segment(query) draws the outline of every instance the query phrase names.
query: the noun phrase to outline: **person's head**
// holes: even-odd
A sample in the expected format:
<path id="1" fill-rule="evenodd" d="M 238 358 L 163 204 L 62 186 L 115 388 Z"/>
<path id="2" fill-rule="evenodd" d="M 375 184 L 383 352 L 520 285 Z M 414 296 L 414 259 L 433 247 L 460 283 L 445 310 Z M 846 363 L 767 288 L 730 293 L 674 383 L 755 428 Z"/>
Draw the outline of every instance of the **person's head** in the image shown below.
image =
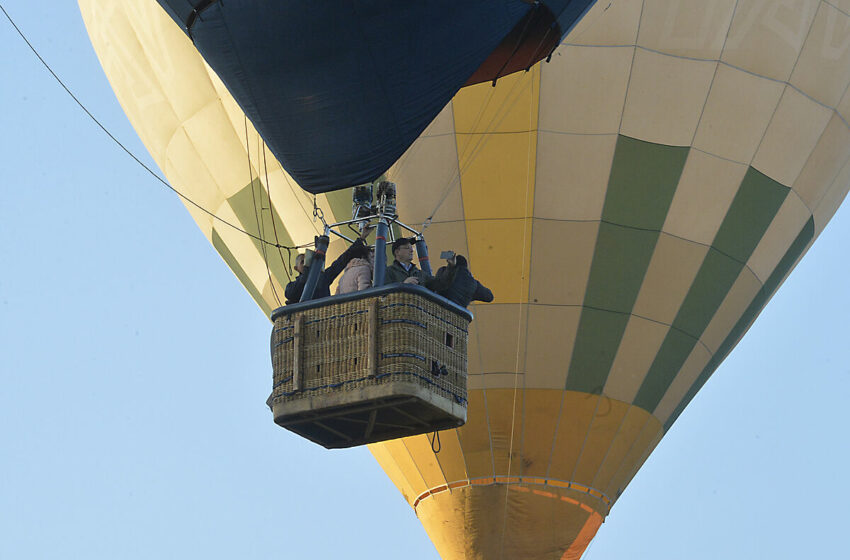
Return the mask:
<path id="1" fill-rule="evenodd" d="M 305 267 L 304 263 L 305 263 L 305 253 L 299 253 L 296 257 L 294 267 L 293 265 L 294 270 L 300 274 L 303 273 Z"/>
<path id="2" fill-rule="evenodd" d="M 413 254 L 413 246 L 410 238 L 400 238 L 392 243 L 392 252 L 395 259 L 401 263 L 408 264 L 412 262 Z"/>

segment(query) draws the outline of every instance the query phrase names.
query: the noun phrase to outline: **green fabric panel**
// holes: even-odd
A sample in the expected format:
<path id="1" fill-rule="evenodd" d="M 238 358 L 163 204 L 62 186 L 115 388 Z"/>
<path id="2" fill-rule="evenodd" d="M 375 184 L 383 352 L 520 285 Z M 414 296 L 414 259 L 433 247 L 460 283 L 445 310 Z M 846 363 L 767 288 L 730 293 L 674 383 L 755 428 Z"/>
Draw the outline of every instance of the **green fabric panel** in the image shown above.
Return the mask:
<path id="1" fill-rule="evenodd" d="M 619 135 L 616 148 L 603 210 L 603 221 L 644 229 L 658 231 L 662 227 L 675 192 L 689 151 L 688 147 L 674 147 L 642 141 Z"/>
<path id="2" fill-rule="evenodd" d="M 672 326 L 635 398 L 634 404 L 650 412 L 655 409 L 688 357 L 693 347 L 732 288 L 740 273 L 779 210 L 790 189 L 772 180 L 751 168 L 745 176 L 685 299 L 674 320 Z M 691 340 L 690 345 L 684 344 L 681 339 L 684 335 Z"/>
<path id="3" fill-rule="evenodd" d="M 576 337 L 574 354 L 570 363 L 566 389 L 600 395 L 612 365 L 629 318 L 628 314 L 613 312 L 585 307 L 582 311 L 579 328 Z"/>
<path id="4" fill-rule="evenodd" d="M 753 252 L 784 201 L 790 189 L 750 167 L 747 172 L 726 216 L 711 246 L 745 264 Z"/>
<path id="5" fill-rule="evenodd" d="M 673 322 L 673 328 L 683 330 L 696 340 L 700 337 L 739 276 L 744 264 L 725 255 L 711 248 L 707 253 L 703 262 Z"/>
<path id="6" fill-rule="evenodd" d="M 261 294 L 246 273 L 219 235 L 215 229 L 212 230 L 212 243 L 215 248 L 228 266 L 233 272 L 255 301 L 265 313 L 267 317 L 271 316 L 272 310 L 270 306 L 266 303 Z"/>
<path id="7" fill-rule="evenodd" d="M 814 235 L 814 221 L 811 217 L 804 226 L 779 263 L 719 348 L 664 424 L 664 431 L 668 430 L 686 407 L 740 340 L 756 319 L 764 307 L 776 291 L 782 281 L 790 271 L 800 256 L 811 241 Z"/>
<path id="8" fill-rule="evenodd" d="M 648 267 L 687 158 L 688 148 L 674 147 L 651 143 L 620 136 L 617 142 L 599 230 L 572 358 L 568 371 L 565 389 L 599 394 L 605 384 Z"/>
<path id="9" fill-rule="evenodd" d="M 245 230 L 261 237 L 269 242 L 291 247 L 295 245 L 276 210 L 271 206 L 267 191 L 259 179 L 254 181 L 229 198 L 228 202 Z M 263 243 L 256 239 L 252 238 L 252 242 L 267 263 L 271 273 L 283 287 L 290 281 L 290 272 L 297 251 L 290 252 Z M 277 294 L 282 298 L 284 294 Z"/>
<path id="10" fill-rule="evenodd" d="M 659 236 L 658 231 L 639 230 L 603 222 L 599 228 L 595 250 L 583 306 L 626 313 L 630 313 L 636 300 Z"/>

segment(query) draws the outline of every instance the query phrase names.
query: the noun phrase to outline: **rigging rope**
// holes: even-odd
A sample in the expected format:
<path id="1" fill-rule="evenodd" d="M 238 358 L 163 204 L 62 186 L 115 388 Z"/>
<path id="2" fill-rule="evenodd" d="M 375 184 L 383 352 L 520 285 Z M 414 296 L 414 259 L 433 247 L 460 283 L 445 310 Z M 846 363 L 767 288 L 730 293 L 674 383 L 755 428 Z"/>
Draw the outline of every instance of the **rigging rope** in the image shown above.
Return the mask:
<path id="1" fill-rule="evenodd" d="M 247 116 L 243 114 L 245 135 L 246 139 L 246 150 L 249 173 L 249 186 L 251 189 L 253 207 L 258 230 L 258 234 L 262 236 L 265 230 L 262 218 L 262 208 L 258 207 L 254 184 L 253 173 L 253 167 L 250 154 L 250 146 L 247 122 Z M 261 252 L 267 272 L 269 283 L 278 306 L 282 305 L 272 278 L 265 244 L 261 244 Z M 262 185 L 258 174 L 258 188 L 262 189 Z M 259 146 L 259 134 L 258 136 L 258 148 Z"/>

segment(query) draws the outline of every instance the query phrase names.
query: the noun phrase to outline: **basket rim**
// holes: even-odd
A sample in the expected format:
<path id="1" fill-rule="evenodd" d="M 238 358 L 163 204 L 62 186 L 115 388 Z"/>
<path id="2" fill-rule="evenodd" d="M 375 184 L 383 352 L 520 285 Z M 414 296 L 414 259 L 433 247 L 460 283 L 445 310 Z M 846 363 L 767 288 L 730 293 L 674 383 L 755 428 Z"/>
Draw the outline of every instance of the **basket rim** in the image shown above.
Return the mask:
<path id="1" fill-rule="evenodd" d="M 470 311 L 424 287 L 414 284 L 394 283 L 378 287 L 368 288 L 364 290 L 307 301 L 294 303 L 277 308 L 271 314 L 271 321 L 299 312 L 311 309 L 323 307 L 333 304 L 347 302 L 395 293 L 409 293 L 421 296 L 464 318 L 470 322 L 474 319 Z"/>

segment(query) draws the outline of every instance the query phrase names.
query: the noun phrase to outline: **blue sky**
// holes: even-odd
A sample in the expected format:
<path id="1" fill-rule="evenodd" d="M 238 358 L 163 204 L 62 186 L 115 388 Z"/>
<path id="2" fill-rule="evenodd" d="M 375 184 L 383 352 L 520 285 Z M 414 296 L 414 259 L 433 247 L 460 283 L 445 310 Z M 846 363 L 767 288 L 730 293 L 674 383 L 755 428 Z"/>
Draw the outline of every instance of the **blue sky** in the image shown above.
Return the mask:
<path id="1" fill-rule="evenodd" d="M 275 426 L 264 403 L 270 387 L 269 323 L 199 231 L 180 202 L 101 132 L 48 74 L 4 18 L 0 23 L 0 383 L 0 558 L 263 558 L 376 558 L 437 559 L 436 552 L 409 507 L 365 449 L 328 452 Z M 674 559 L 835 557 L 845 547 L 850 460 L 845 411 L 850 385 L 848 250 L 850 210 L 844 206 L 744 339 L 673 427 L 613 509 L 585 557 L 592 560 L 632 557 Z M 147 163 L 152 162 L 121 111 L 90 46 L 76 3 L 6 0 L 1 3 L 59 75 L 106 127 Z"/>

